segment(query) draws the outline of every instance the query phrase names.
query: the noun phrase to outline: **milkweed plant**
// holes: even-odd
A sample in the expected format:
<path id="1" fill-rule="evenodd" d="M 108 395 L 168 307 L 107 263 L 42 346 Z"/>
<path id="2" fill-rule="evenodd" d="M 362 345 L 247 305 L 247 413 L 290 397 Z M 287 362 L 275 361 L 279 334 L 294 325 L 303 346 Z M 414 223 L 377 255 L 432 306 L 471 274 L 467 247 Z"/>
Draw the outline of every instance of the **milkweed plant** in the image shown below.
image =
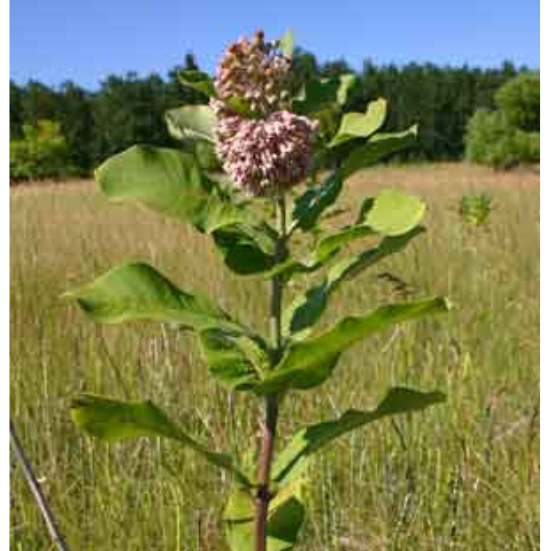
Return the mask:
<path id="1" fill-rule="evenodd" d="M 264 335 L 237 319 L 204 293 L 180 288 L 151 266 L 140 262 L 124 263 L 90 283 L 67 293 L 94 321 L 111 324 L 140 320 L 164 323 L 195 333 L 211 376 L 232 392 L 251 393 L 259 402 L 260 427 L 257 446 L 242 458 L 202 443 L 151 401 L 125 401 L 93 394 L 82 394 L 73 398 L 70 413 L 75 424 L 88 434 L 106 441 L 145 437 L 170 438 L 202 455 L 206 461 L 231 473 L 232 487 L 223 515 L 228 544 L 233 551 L 282 551 L 294 548 L 305 517 L 304 486 L 313 482 L 308 470 L 313 454 L 344 434 L 386 417 L 424 409 L 445 399 L 443 393 L 391 387 L 376 409 L 350 410 L 339 417 L 304 427 L 287 439 L 277 435 L 278 415 L 286 401 L 301 400 L 301 392 L 315 389 L 333 376 L 342 353 L 360 340 L 400 323 L 448 311 L 448 301 L 443 298 L 385 304 L 363 315 L 346 317 L 323 331 L 318 326 L 336 290 L 381 260 L 399 252 L 426 230 L 420 225 L 426 207 L 420 199 L 389 188 L 363 200 L 352 223 L 334 230 L 323 228 L 320 221 L 337 200 L 351 175 L 416 142 L 417 126 L 395 133 L 382 132 L 388 105 L 383 98 L 368 103 L 364 112 L 345 112 L 346 103 L 357 82 L 353 75 L 303 82 L 298 92 L 291 89 L 293 38 L 290 30 L 279 40 L 268 42 L 260 30 L 250 40 L 242 38 L 225 50 L 214 78 L 199 71 L 182 71 L 181 83 L 208 97 L 209 104 L 188 105 L 166 112 L 169 133 L 183 144 L 177 149 L 136 145 L 106 160 L 94 174 L 105 196 L 115 201 L 136 203 L 192 226 L 199 232 L 210 236 L 226 267 L 237 275 L 264 278 L 270 295 L 270 335 Z M 324 272 L 321 282 L 292 297 L 289 281 L 314 272 Z M 296 254 L 292 245 L 310 233 L 308 253 Z M 348 245 L 364 242 L 367 249 L 352 253 Z"/>

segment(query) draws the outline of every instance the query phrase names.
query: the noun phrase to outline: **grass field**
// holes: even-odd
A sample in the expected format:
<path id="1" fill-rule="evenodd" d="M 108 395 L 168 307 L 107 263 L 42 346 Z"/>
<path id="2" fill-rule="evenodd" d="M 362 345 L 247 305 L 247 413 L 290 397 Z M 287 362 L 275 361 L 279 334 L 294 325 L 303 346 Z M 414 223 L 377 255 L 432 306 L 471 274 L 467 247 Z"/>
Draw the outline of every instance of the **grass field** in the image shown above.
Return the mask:
<path id="1" fill-rule="evenodd" d="M 318 459 L 308 492 L 309 513 L 300 551 L 464 550 L 475 551 L 535 550 L 539 548 L 539 175 L 529 171 L 499 172 L 457 164 L 369 170 L 348 183 L 343 205 L 351 207 L 379 186 L 404 187 L 423 196 L 429 205 L 428 232 L 405 251 L 341 289 L 325 324 L 338 315 L 363 312 L 396 294 L 392 285 L 374 277 L 385 270 L 406 280 L 411 298 L 447 294 L 456 307 L 449 315 L 400 327 L 352 349 L 338 368 L 334 382 L 308 394 L 294 394 L 284 405 L 281 429 L 285 436 L 304 423 L 331 418 L 351 407 L 367 408 L 375 404 L 391 384 L 406 384 L 423 390 L 441 389 L 449 395 L 445 404 L 393 423 L 383 421 L 339 441 Z M 254 440 L 256 431 L 254 404 L 241 395 L 233 397 L 207 377 L 205 366 L 191 338 L 148 323 L 121 327 L 98 327 L 58 297 L 62 292 L 127 259 L 145 259 L 186 288 L 202 288 L 240 318 L 267 328 L 267 287 L 260 281 L 228 275 L 209 239 L 141 210 L 106 203 L 90 182 L 24 187 L 11 191 L 11 415 L 73 551 L 210 551 L 225 549 L 220 518 L 229 481 L 195 455 L 164 441 L 142 441 L 109 446 L 91 440 L 75 430 L 68 417 L 69 397 L 82 389 L 122 397 L 151 398 L 200 436 L 224 449 L 241 448 Z M 11 550 L 42 551 L 54 549 L 16 464 L 11 465 Z M 486 228 L 467 227 L 456 212 L 462 193 L 472 190 L 491 192 L 495 207 Z"/>

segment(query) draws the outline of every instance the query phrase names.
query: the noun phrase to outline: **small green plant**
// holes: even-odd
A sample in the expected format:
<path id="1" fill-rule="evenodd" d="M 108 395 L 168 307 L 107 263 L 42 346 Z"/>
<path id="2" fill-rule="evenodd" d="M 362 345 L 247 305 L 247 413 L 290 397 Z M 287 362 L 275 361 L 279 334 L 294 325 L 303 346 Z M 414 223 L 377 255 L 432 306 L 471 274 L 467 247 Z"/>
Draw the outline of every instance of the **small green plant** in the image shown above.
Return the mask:
<path id="1" fill-rule="evenodd" d="M 415 142 L 416 126 L 397 133 L 381 132 L 388 108 L 383 98 L 369 103 L 364 113 L 342 112 L 354 76 L 307 82 L 295 97 L 287 89 L 293 46 L 290 32 L 276 43 L 267 43 L 260 31 L 250 40 L 242 39 L 226 51 L 214 79 L 196 71 L 181 73 L 182 82 L 209 97 L 210 105 L 184 106 L 166 113 L 171 134 L 185 143 L 185 151 L 136 145 L 106 161 L 95 173 L 102 191 L 112 200 L 138 203 L 164 215 L 171 216 L 210 236 L 227 268 L 238 275 L 263 277 L 270 289 L 270 336 L 262 335 L 201 292 L 181 289 L 150 265 L 139 262 L 125 263 L 86 285 L 68 293 L 94 321 L 111 324 L 140 320 L 155 321 L 195 332 L 212 376 L 232 392 L 250 393 L 260 401 L 262 433 L 257 448 L 239 457 L 211 447 L 191 434 L 151 401 L 126 401 L 90 394 L 78 395 L 71 404 L 73 422 L 90 435 L 110 441 L 148 436 L 166 437 L 198 452 L 209 462 L 232 474 L 233 487 L 223 514 L 230 548 L 235 551 L 284 551 L 294 546 L 305 517 L 304 485 L 308 484 L 312 456 L 338 437 L 383 418 L 424 409 L 445 399 L 441 392 L 392 387 L 375 409 L 346 411 L 341 417 L 301 428 L 295 435 L 276 443 L 279 412 L 288 400 L 300 400 L 300 392 L 314 389 L 331 378 L 344 351 L 361 340 L 400 323 L 448 311 L 448 302 L 442 298 L 386 304 L 362 315 L 348 317 L 321 331 L 318 326 L 336 291 L 367 268 L 400 251 L 426 230 L 420 225 L 426 207 L 420 199 L 388 188 L 362 202 L 353 222 L 332 232 L 319 226 L 323 215 L 336 203 L 350 175 Z M 323 281 L 289 298 L 291 279 L 324 270 Z M 293 199 L 289 192 L 293 186 L 309 180 L 310 185 Z M 367 249 L 350 253 L 346 245 L 368 241 Z M 311 245 L 308 254 L 296 255 L 296 243 Z M 213 152 L 219 161 L 212 164 Z"/>
<path id="2" fill-rule="evenodd" d="M 23 128 L 23 139 L 10 141 L 10 180 L 21 180 L 52 178 L 59 178 L 75 172 L 70 165 L 70 152 L 69 148 L 58 123 L 48 120 L 39 120 L 36 126 L 25 124 Z"/>
<path id="3" fill-rule="evenodd" d="M 475 193 L 477 192 L 472 192 L 463 195 L 460 202 L 459 213 L 462 218 L 466 223 L 477 226 L 481 226 L 487 223 L 492 210 L 492 197 L 488 192 Z"/>

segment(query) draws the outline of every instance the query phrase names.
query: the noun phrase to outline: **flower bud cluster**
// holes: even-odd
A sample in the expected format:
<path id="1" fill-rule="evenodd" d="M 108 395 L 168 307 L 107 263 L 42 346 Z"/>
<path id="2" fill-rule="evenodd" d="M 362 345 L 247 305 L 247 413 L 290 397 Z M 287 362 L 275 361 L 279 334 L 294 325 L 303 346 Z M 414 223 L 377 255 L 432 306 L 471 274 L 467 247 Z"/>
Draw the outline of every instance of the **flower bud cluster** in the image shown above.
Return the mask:
<path id="1" fill-rule="evenodd" d="M 266 115 L 279 108 L 283 104 L 287 97 L 285 85 L 291 65 L 291 59 L 277 51 L 275 44 L 265 42 L 263 31 L 257 31 L 251 41 L 242 38 L 227 49 L 218 67 L 215 82 L 215 86 L 218 97 L 222 100 L 228 100 L 234 97 L 244 98 L 252 110 Z"/>

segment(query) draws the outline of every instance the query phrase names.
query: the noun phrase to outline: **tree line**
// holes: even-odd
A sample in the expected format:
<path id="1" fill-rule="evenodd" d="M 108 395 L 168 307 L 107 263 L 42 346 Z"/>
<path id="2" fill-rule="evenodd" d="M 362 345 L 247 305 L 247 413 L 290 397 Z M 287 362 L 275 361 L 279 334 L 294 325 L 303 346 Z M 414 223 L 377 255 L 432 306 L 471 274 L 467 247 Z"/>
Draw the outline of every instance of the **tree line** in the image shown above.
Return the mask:
<path id="1" fill-rule="evenodd" d="M 35 129 L 44 127 L 46 121 L 55 124 L 47 127 L 50 134 L 57 129 L 67 148 L 63 156 L 67 173 L 86 175 L 105 159 L 135 143 L 148 143 L 161 146 L 171 143 L 163 117 L 165 110 L 185 104 L 203 103 L 207 98 L 178 82 L 178 72 L 182 69 L 199 69 L 195 57 L 188 53 L 181 67 L 175 67 L 164 78 L 157 74 L 141 77 L 131 72 L 123 76 L 111 75 L 104 80 L 97 91 L 90 91 L 72 82 L 67 82 L 56 88 L 32 80 L 21 86 L 10 80 L 10 140 L 19 144 L 38 134 Z M 330 77 L 352 72 L 357 74 L 359 82 L 349 99 L 347 109 L 363 111 L 367 102 L 381 96 L 389 101 L 388 129 L 400 129 L 419 122 L 420 138 L 416 148 L 402 155 L 401 160 L 454 160 L 464 156 L 464 137 L 468 120 L 478 108 L 493 109 L 495 91 L 525 69 L 505 61 L 500 68 L 490 68 L 437 66 L 431 63 L 411 63 L 401 66 L 391 64 L 379 65 L 367 60 L 360 71 L 353 71 L 344 59 L 321 63 L 309 52 L 298 50 L 294 58 L 292 78 L 297 87 L 308 78 Z"/>

